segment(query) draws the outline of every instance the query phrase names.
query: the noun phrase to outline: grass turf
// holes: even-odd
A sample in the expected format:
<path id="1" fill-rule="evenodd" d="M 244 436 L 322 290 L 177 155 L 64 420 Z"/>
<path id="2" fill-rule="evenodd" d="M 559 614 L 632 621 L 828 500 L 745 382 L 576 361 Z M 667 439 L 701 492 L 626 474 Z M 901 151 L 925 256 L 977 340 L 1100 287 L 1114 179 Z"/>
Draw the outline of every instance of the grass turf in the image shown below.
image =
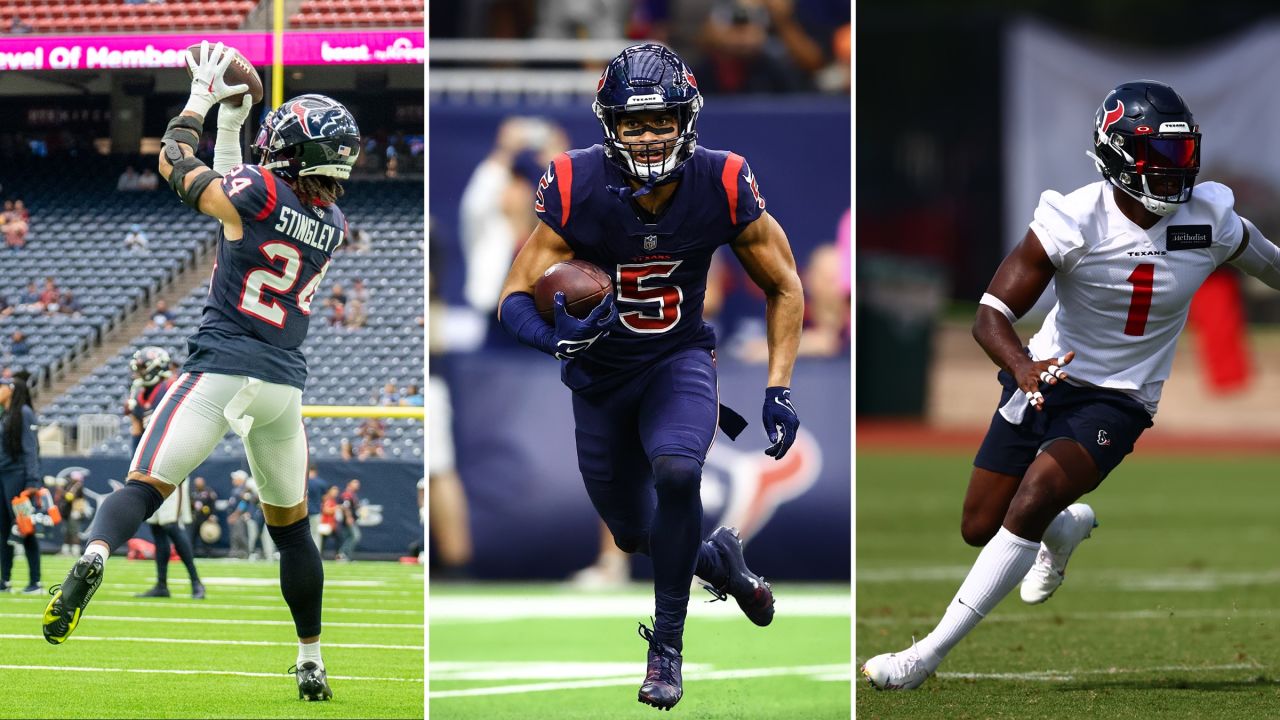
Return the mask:
<path id="1" fill-rule="evenodd" d="M 876 692 L 860 679 L 855 701 L 857 718 L 1147 718 L 1274 718 L 1280 705 L 1280 631 L 1280 539 L 1278 457 L 1143 457 L 1139 450 L 1084 500 L 1096 509 L 1100 525 L 1072 558 L 1063 587 L 1043 606 L 1026 606 L 1013 593 L 949 654 L 938 675 L 913 692 Z M 856 593 L 856 656 L 859 663 L 875 654 L 900 650 L 932 629 L 978 554 L 959 538 L 960 510 L 973 455 L 937 456 L 862 452 L 857 456 Z"/>
<path id="2" fill-rule="evenodd" d="M 0 703 L 0 717 L 35 718 L 224 718 L 410 718 L 423 716 L 423 588 L 421 567 L 378 562 L 326 563 L 323 652 L 335 699 L 322 704 L 298 701 L 294 676 L 286 672 L 296 659 L 296 637 L 289 613 L 279 592 L 277 563 L 198 559 L 198 569 L 207 586 L 207 600 L 192 600 L 185 568 L 176 560 L 169 565 L 171 599 L 134 598 L 154 583 L 154 563 L 113 557 L 108 562 L 105 578 L 74 634 L 61 646 L 51 646 L 42 638 L 40 618 L 49 595 L 0 594 L 0 637 L 5 649 L 0 664 L 9 702 Z M 43 579 L 46 589 L 61 581 L 72 563 L 71 557 L 43 556 Z M 20 550 L 12 578 L 17 589 L 26 585 L 27 567 Z M 394 647 L 346 647 L 342 645 L 377 645 Z"/>
<path id="3" fill-rule="evenodd" d="M 432 720 L 484 720 L 654 718 L 655 709 L 635 701 L 644 672 L 646 645 L 636 634 L 637 622 L 652 612 L 651 589 L 638 584 L 619 592 L 585 593 L 554 585 L 471 585 L 433 585 L 429 639 L 430 649 L 429 709 Z M 685 695 L 672 713 L 702 720 L 739 720 L 793 718 L 824 720 L 850 717 L 850 621 L 847 610 L 849 586 L 802 586 L 775 582 L 778 612 L 773 623 L 765 629 L 751 625 L 733 603 L 704 606 L 696 595 L 685 633 Z M 472 606 L 489 602 L 507 617 L 486 619 L 483 612 L 456 613 L 451 608 Z M 825 603 L 824 608 L 798 617 L 786 614 L 803 599 Z M 457 695 L 464 690 L 475 690 L 476 695 Z"/>

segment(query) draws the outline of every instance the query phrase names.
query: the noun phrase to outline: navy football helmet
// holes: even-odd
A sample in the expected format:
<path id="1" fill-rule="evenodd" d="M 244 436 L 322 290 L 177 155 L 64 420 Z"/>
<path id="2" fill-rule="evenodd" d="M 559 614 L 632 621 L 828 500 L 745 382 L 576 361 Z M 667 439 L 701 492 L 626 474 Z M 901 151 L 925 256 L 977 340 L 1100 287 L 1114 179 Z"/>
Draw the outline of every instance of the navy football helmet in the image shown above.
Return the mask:
<path id="1" fill-rule="evenodd" d="M 1200 131 L 1186 103 L 1170 86 L 1155 81 L 1141 80 L 1120 84 L 1107 95 L 1095 116 L 1093 139 L 1094 151 L 1088 154 L 1106 179 L 1140 202 L 1148 211 L 1161 216 L 1172 215 L 1179 205 L 1191 199 L 1193 186 L 1200 167 Z"/>
<path id="2" fill-rule="evenodd" d="M 254 145 L 259 154 L 259 164 L 288 179 L 309 175 L 320 175 L 346 180 L 359 155 L 361 147 L 360 131 L 354 118 L 344 105 L 328 97 L 317 94 L 304 94 L 287 101 L 266 116 Z"/>
<path id="3" fill-rule="evenodd" d="M 171 360 L 169 353 L 162 348 L 155 346 L 146 346 L 135 352 L 130 362 L 130 368 L 136 378 L 141 381 L 143 387 L 152 387 L 171 376 L 170 364 Z"/>
<path id="4" fill-rule="evenodd" d="M 627 174 L 650 184 L 657 184 L 668 178 L 688 160 L 696 146 L 696 121 L 704 102 L 694 76 L 674 52 L 658 44 L 643 44 L 626 48 L 609 63 L 600 78 L 593 109 L 604 131 L 606 155 Z M 658 142 L 634 143 L 619 137 L 618 126 L 625 114 L 640 111 L 671 111 L 677 119 L 675 137 Z M 636 156 L 649 152 L 656 156 L 658 148 L 662 153 L 662 160 L 640 161 Z"/>

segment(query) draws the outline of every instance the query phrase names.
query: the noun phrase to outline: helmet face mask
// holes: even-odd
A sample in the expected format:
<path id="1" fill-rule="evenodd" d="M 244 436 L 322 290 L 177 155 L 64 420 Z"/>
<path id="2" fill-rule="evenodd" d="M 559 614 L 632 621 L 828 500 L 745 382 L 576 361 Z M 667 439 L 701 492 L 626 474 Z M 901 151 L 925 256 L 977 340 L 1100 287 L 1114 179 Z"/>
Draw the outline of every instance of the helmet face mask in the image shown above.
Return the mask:
<path id="1" fill-rule="evenodd" d="M 1122 84 L 1110 92 L 1095 115 L 1092 158 L 1103 177 L 1141 203 L 1146 210 L 1161 217 L 1175 213 L 1178 206 L 1190 200 L 1194 183 L 1200 167 L 1200 132 L 1189 109 L 1173 89 L 1159 82 L 1145 80 Z"/>
<path id="2" fill-rule="evenodd" d="M 157 346 L 146 346 L 135 352 L 130 361 L 130 368 L 135 378 L 141 381 L 144 387 L 152 387 L 171 376 L 170 364 L 171 359 L 167 351 Z"/>
<path id="3" fill-rule="evenodd" d="M 259 157 L 259 164 L 288 179 L 309 175 L 320 175 L 347 180 L 361 150 L 360 131 L 352 115 L 343 105 L 323 95 L 305 94 L 287 101 L 266 116 L 254 145 Z"/>
<path id="4" fill-rule="evenodd" d="M 670 177 L 692 156 L 697 141 L 696 120 L 704 102 L 694 76 L 675 53 L 659 45 L 649 44 L 625 48 L 608 66 L 600 78 L 593 110 L 603 129 L 605 151 L 610 160 L 629 176 L 656 185 Z M 634 139 L 646 135 L 657 139 L 641 141 Z M 671 121 L 655 122 L 668 117 Z"/>

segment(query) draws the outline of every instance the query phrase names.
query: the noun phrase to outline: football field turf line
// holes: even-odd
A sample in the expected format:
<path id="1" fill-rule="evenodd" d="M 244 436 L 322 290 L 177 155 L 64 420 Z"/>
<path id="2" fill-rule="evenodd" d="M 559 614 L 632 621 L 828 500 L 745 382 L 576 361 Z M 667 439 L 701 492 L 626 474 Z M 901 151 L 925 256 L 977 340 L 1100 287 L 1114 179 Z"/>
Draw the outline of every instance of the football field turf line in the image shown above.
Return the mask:
<path id="1" fill-rule="evenodd" d="M 1235 663 L 1231 664 L 1200 666 L 1184 665 L 1169 665 L 1153 667 L 1118 667 L 1087 669 L 1076 669 L 1061 671 L 1044 671 L 1016 673 L 944 672 L 940 672 L 935 675 L 941 678 L 985 680 L 1012 680 L 1058 682 L 1072 682 L 1080 676 L 1179 672 L 1217 672 L 1237 670 L 1258 670 L 1263 667 L 1255 663 Z"/>
<path id="2" fill-rule="evenodd" d="M 187 623 L 231 625 L 284 626 L 293 627 L 293 620 L 217 619 L 201 617 L 118 616 L 95 614 L 88 616 L 98 621 L 121 622 L 137 622 Z M 423 629 L 423 624 L 403 623 L 378 623 L 336 622 L 324 621 L 324 627 L 359 628 Z M 24 619 L 30 616 L 22 613 L 0 613 L 0 618 Z"/>
<path id="3" fill-rule="evenodd" d="M 153 643 L 164 644 L 238 646 L 275 647 L 297 647 L 297 642 L 285 642 L 238 640 L 222 640 L 190 638 L 140 637 L 117 637 L 87 636 L 76 633 L 74 636 L 77 642 L 92 641 Z M 334 643 L 325 642 L 323 648 L 365 649 L 410 650 L 421 652 L 425 651 L 422 645 L 404 645 L 345 643 Z M 29 635 L 0 633 L 0 639 L 21 640 L 44 639 L 34 633 Z"/>
<path id="4" fill-rule="evenodd" d="M 11 670 L 25 670 L 39 672 L 59 671 L 70 672 L 157 674 L 208 676 L 228 676 L 279 679 L 283 676 L 288 677 L 288 673 L 274 673 L 216 670 L 212 669 L 155 669 L 133 668 L 57 666 L 35 665 L 0 665 L 0 669 Z M 328 675 L 330 680 L 404 682 L 423 682 L 422 678 L 384 677 L 371 677 L 336 675 Z"/>
<path id="5" fill-rule="evenodd" d="M 636 678 L 643 675 L 643 667 L 637 664 L 635 670 L 623 677 L 496 686 L 428 692 L 428 699 L 511 694 L 633 685 L 637 682 Z M 846 681 L 850 679 L 850 665 L 820 665 L 814 666 L 760 668 L 733 670 L 690 672 L 683 675 L 686 681 L 728 680 L 793 675 L 805 675 L 829 677 L 835 673 L 843 673 L 842 678 Z"/>

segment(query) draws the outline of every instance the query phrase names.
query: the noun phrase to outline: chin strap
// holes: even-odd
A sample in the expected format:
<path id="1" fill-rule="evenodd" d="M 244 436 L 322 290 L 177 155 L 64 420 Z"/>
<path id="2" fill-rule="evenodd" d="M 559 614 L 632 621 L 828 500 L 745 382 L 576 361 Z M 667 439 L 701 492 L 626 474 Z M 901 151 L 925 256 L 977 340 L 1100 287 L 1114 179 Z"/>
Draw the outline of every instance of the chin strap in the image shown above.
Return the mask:
<path id="1" fill-rule="evenodd" d="M 651 177 L 639 188 L 633 190 L 628 183 L 620 187 L 606 184 L 606 190 L 615 195 L 624 202 L 633 197 L 639 197 L 649 194 L 655 187 L 679 180 L 686 166 L 682 164 L 670 173 L 656 182 Z"/>

